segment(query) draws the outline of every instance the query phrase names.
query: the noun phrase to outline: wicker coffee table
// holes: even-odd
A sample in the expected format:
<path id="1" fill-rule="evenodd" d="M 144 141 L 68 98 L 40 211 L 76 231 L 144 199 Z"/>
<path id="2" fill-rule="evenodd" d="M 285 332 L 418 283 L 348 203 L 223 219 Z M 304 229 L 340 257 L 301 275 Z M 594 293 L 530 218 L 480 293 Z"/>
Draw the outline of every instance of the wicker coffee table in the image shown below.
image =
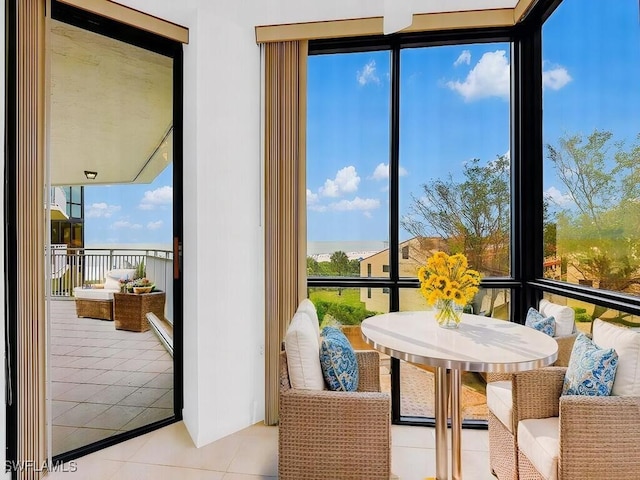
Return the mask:
<path id="1" fill-rule="evenodd" d="M 116 329 L 140 332 L 148 331 L 150 327 L 145 315 L 150 312 L 154 313 L 158 318 L 163 319 L 166 297 L 165 292 L 152 292 L 143 294 L 123 293 L 114 293 L 113 317 Z"/>

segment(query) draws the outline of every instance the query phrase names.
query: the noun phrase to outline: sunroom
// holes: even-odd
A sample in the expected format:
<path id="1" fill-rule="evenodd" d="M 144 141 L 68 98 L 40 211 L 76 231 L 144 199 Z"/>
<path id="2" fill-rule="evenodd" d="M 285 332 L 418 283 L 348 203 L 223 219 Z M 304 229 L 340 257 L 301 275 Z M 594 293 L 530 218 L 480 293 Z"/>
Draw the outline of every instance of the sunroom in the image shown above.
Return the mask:
<path id="1" fill-rule="evenodd" d="M 390 312 L 427 310 L 415 270 L 435 251 L 463 252 L 482 276 L 479 294 L 469 305 L 469 312 L 521 324 L 542 298 L 574 310 L 577 331 L 590 333 L 595 318 L 630 329 L 638 326 L 637 195 L 637 89 L 633 81 L 638 59 L 638 3 L 628 0 L 614 3 L 544 0 L 369 2 L 244 2 L 174 2 L 61 0 L 52 3 L 110 18 L 101 34 L 118 38 L 121 22 L 154 36 L 168 24 L 189 35 L 161 32 L 173 42 L 173 176 L 172 231 L 168 239 L 175 264 L 171 315 L 176 326 L 173 384 L 177 393 L 168 417 L 82 447 L 70 456 L 51 447 L 46 406 L 47 377 L 44 255 L 47 239 L 42 230 L 41 203 L 30 188 L 45 188 L 47 118 L 41 96 L 46 83 L 47 1 L 5 1 L 7 25 L 6 165 L 8 178 L 5 241 L 6 354 L 15 368 L 1 378 L 13 386 L 6 419 L 7 459 L 70 460 L 177 422 L 183 423 L 195 447 L 203 447 L 257 423 L 278 424 L 278 356 L 287 327 L 301 299 L 311 298 L 322 317 L 340 322 L 356 346 L 366 348 L 357 326 L 367 317 Z M 384 386 L 391 398 L 391 420 L 394 426 L 429 430 L 434 424 L 432 370 L 382 354 Z M 487 429 L 486 376 L 478 372 L 463 373 L 463 428 Z"/>

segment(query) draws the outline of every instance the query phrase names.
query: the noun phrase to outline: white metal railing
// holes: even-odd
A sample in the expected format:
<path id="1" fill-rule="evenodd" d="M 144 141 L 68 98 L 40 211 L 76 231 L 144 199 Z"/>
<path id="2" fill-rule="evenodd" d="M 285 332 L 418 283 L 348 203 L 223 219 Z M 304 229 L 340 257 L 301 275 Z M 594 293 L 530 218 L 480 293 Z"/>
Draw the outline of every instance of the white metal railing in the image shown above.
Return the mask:
<path id="1" fill-rule="evenodd" d="M 144 262 L 147 277 L 153 281 L 158 289 L 163 291 L 172 290 L 172 284 L 173 252 L 165 250 L 115 249 L 97 249 L 69 248 L 61 246 L 51 246 L 51 294 L 52 298 L 72 296 L 74 287 L 103 282 L 108 271 L 114 269 L 136 268 L 140 263 Z"/>

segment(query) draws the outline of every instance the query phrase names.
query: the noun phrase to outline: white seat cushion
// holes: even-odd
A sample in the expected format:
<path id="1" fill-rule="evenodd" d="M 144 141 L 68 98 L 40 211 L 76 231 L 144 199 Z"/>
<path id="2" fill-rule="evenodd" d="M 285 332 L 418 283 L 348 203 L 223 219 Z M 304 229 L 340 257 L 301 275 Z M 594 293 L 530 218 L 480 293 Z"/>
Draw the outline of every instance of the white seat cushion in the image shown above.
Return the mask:
<path id="1" fill-rule="evenodd" d="M 512 391 L 512 382 L 508 380 L 487 383 L 486 390 L 487 407 L 500 421 L 508 430 L 509 432 L 513 433 L 513 414 Z"/>
<path id="2" fill-rule="evenodd" d="M 555 321 L 555 336 L 562 336 L 571 335 L 575 329 L 575 311 L 570 307 L 561 305 L 550 302 L 543 298 L 539 303 L 539 312 L 545 317 L 553 316 Z"/>
<path id="3" fill-rule="evenodd" d="M 76 299 L 87 300 L 113 300 L 113 296 L 114 290 L 102 289 L 88 289 L 81 287 L 74 287 L 74 296 Z"/>
<path id="4" fill-rule="evenodd" d="M 552 418 L 522 420 L 518 423 L 517 440 L 519 450 L 524 453 L 539 473 L 547 480 L 556 480 L 559 451 L 559 417 L 550 417 Z"/>
<path id="5" fill-rule="evenodd" d="M 311 390 L 323 390 L 325 386 L 320 360 L 320 349 L 319 338 L 308 314 L 303 312 L 296 312 L 288 328 L 284 339 L 290 383 L 293 388 Z"/>
<path id="6" fill-rule="evenodd" d="M 616 352 L 618 356 L 618 364 L 614 381 L 611 393 L 613 395 L 631 395 L 636 396 L 640 395 L 640 332 L 635 331 L 606 322 L 599 319 L 595 319 L 593 325 L 593 342 L 601 348 L 613 348 Z"/>

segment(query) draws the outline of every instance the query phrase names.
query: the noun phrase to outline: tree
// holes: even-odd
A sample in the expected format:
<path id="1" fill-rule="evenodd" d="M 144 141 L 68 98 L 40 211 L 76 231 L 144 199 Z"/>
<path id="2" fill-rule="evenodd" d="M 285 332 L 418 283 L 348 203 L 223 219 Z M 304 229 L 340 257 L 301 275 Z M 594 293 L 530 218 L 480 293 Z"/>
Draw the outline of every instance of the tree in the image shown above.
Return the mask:
<path id="1" fill-rule="evenodd" d="M 623 142 L 613 142 L 613 133 L 596 130 L 586 138 L 581 135 L 566 135 L 560 138 L 558 146 L 546 145 L 547 155 L 553 164 L 558 177 L 567 188 L 573 203 L 568 207 L 561 207 L 556 214 L 557 249 L 561 257 L 568 257 L 570 265 L 586 279 L 596 281 L 600 288 L 632 292 L 640 283 L 638 254 L 640 250 L 640 229 L 638 220 L 640 213 L 640 165 L 640 146 L 637 142 L 627 151 Z"/>
<path id="2" fill-rule="evenodd" d="M 408 232 L 417 237 L 439 236 L 447 241 L 451 253 L 465 253 L 474 269 L 493 275 L 509 274 L 510 202 L 510 159 L 504 155 L 485 165 L 481 164 L 479 159 L 473 159 L 463 167 L 463 181 L 455 181 L 451 174 L 445 179 L 435 179 L 423 184 L 420 195 L 412 195 L 412 201 L 407 214 L 401 218 L 400 225 Z"/>
<path id="3" fill-rule="evenodd" d="M 330 257 L 331 270 L 335 275 L 340 276 L 346 276 L 349 272 L 349 261 L 348 257 L 345 252 L 341 251 L 335 251 Z"/>

